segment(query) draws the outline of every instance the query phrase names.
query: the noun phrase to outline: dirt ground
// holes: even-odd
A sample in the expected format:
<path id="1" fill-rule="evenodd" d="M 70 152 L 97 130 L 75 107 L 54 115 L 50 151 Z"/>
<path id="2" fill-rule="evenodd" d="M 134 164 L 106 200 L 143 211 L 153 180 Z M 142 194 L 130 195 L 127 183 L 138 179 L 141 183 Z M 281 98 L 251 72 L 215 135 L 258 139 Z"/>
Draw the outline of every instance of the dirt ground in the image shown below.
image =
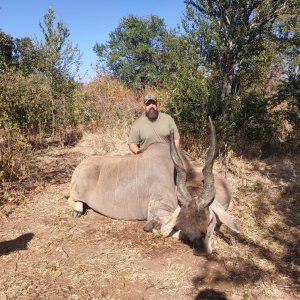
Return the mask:
<path id="1" fill-rule="evenodd" d="M 63 195 L 68 195 L 70 178 L 75 167 L 85 155 L 72 149 L 53 148 L 41 151 L 36 161 L 38 185 L 34 186 L 23 204 L 17 207 L 10 213 L 0 219 L 0 299 L 154 299 L 242 299 L 282 299 L 289 300 L 300 299 L 299 270 L 299 203 L 300 193 L 299 182 L 300 158 L 284 158 L 252 161 L 240 158 L 231 162 L 230 167 L 219 164 L 219 171 L 228 178 L 233 187 L 233 200 L 229 211 L 241 229 L 241 235 L 234 234 L 224 227 L 214 238 L 213 253 L 210 257 L 195 257 L 189 245 L 171 238 L 163 238 L 143 231 L 144 222 L 120 221 L 107 218 L 89 209 L 80 219 L 71 219 L 71 211 Z"/>

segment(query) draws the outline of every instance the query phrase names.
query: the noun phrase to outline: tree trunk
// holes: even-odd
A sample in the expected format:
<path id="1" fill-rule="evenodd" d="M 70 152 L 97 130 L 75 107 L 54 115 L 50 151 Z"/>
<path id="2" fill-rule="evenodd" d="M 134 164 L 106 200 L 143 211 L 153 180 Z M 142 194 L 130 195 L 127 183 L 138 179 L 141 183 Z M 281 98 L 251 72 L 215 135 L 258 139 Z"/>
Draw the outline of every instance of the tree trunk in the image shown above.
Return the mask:
<path id="1" fill-rule="evenodd" d="M 225 69 L 225 73 L 223 77 L 222 87 L 221 94 L 221 103 L 223 119 L 226 120 L 229 118 L 230 113 L 228 107 L 229 98 L 232 92 L 233 79 L 234 75 L 235 61 L 233 58 L 230 62 L 226 61 L 225 62 L 226 66 Z"/>
<path id="2" fill-rule="evenodd" d="M 222 113 L 224 120 L 227 120 L 229 116 L 228 105 L 228 99 L 231 92 L 232 81 L 230 78 L 230 76 L 227 76 L 226 73 L 223 80 L 221 96 L 221 101 Z"/>

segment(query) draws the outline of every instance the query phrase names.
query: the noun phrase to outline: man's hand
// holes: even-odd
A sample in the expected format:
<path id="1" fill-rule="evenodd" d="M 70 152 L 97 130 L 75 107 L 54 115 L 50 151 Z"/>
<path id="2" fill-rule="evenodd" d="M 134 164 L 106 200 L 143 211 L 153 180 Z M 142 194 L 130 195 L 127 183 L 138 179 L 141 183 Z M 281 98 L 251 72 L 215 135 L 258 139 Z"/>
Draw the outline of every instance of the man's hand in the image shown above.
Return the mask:
<path id="1" fill-rule="evenodd" d="M 140 153 L 141 153 L 141 152 L 136 144 L 130 144 L 128 145 L 131 152 L 136 155 Z"/>

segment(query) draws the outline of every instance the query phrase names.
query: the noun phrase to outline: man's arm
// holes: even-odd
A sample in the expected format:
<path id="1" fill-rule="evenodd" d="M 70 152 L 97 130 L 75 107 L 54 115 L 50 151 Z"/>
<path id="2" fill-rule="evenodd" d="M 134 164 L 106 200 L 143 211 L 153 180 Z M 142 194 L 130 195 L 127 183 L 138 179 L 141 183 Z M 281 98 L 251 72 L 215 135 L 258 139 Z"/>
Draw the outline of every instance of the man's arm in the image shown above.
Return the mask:
<path id="1" fill-rule="evenodd" d="M 136 155 L 136 154 L 140 153 L 138 146 L 135 144 L 128 144 L 129 148 L 132 153 Z"/>
<path id="2" fill-rule="evenodd" d="M 176 124 L 174 120 L 171 116 L 169 116 L 170 118 L 170 127 L 171 131 L 173 128 L 174 132 L 175 145 L 177 149 L 180 149 L 180 137 L 178 129 Z"/>
<path id="3" fill-rule="evenodd" d="M 140 153 L 138 145 L 139 143 L 139 130 L 137 128 L 136 122 L 135 122 L 132 127 L 129 134 L 128 141 L 128 145 L 131 152 L 136 155 L 136 154 Z"/>

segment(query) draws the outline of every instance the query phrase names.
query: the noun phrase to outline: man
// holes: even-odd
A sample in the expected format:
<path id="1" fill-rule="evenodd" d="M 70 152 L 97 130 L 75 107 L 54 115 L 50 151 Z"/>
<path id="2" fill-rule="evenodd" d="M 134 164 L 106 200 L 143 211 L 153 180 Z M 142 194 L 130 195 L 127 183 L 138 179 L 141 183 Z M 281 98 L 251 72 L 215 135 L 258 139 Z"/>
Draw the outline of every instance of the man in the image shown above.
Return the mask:
<path id="1" fill-rule="evenodd" d="M 172 117 L 167 114 L 158 111 L 158 106 L 156 97 L 152 94 L 147 94 L 144 99 L 144 105 L 143 105 L 145 113 L 137 120 L 134 123 L 131 129 L 128 140 L 129 149 L 133 154 L 137 154 L 142 152 L 146 150 L 151 144 L 156 143 L 165 142 L 169 142 L 170 131 L 174 128 L 174 134 L 176 147 L 179 148 L 180 144 L 180 138 L 178 130 L 176 125 Z"/>

